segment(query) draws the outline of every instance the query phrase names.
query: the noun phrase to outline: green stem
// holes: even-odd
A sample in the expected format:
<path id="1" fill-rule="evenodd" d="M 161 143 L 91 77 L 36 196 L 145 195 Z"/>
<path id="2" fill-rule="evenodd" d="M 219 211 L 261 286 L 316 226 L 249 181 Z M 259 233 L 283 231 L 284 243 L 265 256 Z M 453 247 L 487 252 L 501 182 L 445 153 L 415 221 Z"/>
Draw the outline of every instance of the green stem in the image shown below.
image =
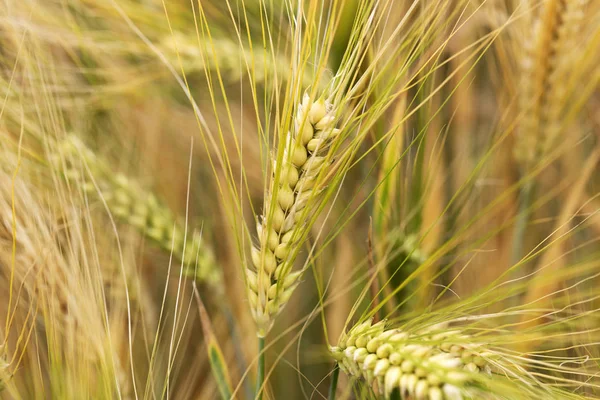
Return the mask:
<path id="1" fill-rule="evenodd" d="M 265 341 L 265 337 L 258 337 L 258 368 L 256 388 L 256 393 L 255 400 L 262 400 L 262 395 L 264 390 L 263 387 L 264 382 L 265 360 L 264 351 Z"/>
<path id="2" fill-rule="evenodd" d="M 335 400 L 336 395 L 337 385 L 339 374 L 339 365 L 336 363 L 332 374 L 329 391 L 328 398 L 328 400 Z"/>
<path id="3" fill-rule="evenodd" d="M 245 371 L 247 367 L 246 362 L 244 358 L 244 353 L 241 345 L 242 341 L 240 338 L 239 332 L 237 328 L 235 317 L 232 310 L 231 306 L 229 302 L 224 302 L 222 306 L 222 311 L 226 318 L 227 323 L 234 347 L 239 371 Z M 246 379 L 244 381 L 244 389 L 246 393 L 246 398 L 252 398 L 253 387 L 250 380 Z"/>
<path id="4" fill-rule="evenodd" d="M 515 265 L 520 262 L 523 256 L 523 242 L 527 225 L 529 220 L 531 202 L 533 195 L 534 185 L 532 181 L 528 180 L 523 185 L 520 191 L 519 208 L 513 237 L 512 254 L 512 265 Z"/>

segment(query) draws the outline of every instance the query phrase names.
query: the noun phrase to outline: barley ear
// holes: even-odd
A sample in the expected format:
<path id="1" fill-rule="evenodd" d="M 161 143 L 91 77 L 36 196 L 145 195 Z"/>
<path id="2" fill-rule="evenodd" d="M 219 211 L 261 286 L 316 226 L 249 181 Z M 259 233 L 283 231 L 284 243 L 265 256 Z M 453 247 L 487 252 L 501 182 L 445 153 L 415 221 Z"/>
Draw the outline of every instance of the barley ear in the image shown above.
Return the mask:
<path id="1" fill-rule="evenodd" d="M 169 60 L 174 65 L 180 65 L 189 74 L 205 70 L 218 71 L 226 81 L 234 82 L 250 78 L 254 84 L 263 83 L 275 77 L 287 80 L 292 78 L 289 67 L 290 59 L 277 53 L 269 54 L 268 59 L 257 55 L 249 46 L 227 37 L 215 37 L 208 39 L 199 39 L 194 33 L 174 32 L 161 41 L 161 48 Z M 306 69 L 302 81 L 306 88 L 315 82 L 310 70 Z"/>
<path id="2" fill-rule="evenodd" d="M 338 363 L 340 369 L 350 376 L 364 379 L 376 393 L 389 399 L 395 388 L 399 390 L 401 398 L 438 400 L 470 398 L 469 391 L 480 383 L 477 378 L 480 375 L 489 375 L 491 370 L 487 360 L 491 354 L 483 349 L 481 345 L 471 343 L 468 336 L 456 331 L 446 329 L 439 332 L 433 332 L 416 335 L 397 329 L 386 329 L 384 320 L 373 325 L 371 319 L 357 325 L 342 337 L 338 345 L 330 348 L 331 355 Z"/>
<path id="3" fill-rule="evenodd" d="M 332 143 L 339 134 L 339 130 L 335 128 L 335 119 L 334 106 L 324 99 L 313 101 L 306 94 L 297 109 L 291 131 L 285 137 L 285 149 L 281 163 L 276 161 L 269 187 L 269 192 L 264 201 L 264 214 L 257 223 L 258 244 L 252 248 L 251 265 L 246 271 L 249 301 L 257 327 L 257 333 L 260 338 L 266 336 L 272 326 L 275 317 L 285 306 L 299 282 L 303 271 L 291 272 L 294 262 L 306 232 L 311 227 L 303 220 L 307 217 L 305 211 L 316 209 L 320 198 L 319 194 L 325 189 L 321 173 L 331 165 L 332 159 L 331 155 Z"/>
<path id="4" fill-rule="evenodd" d="M 71 135 L 59 144 L 58 153 L 53 156 L 51 162 L 57 171 L 61 171 L 67 181 L 76 185 L 88 194 L 97 195 L 99 191 L 109 210 L 116 219 L 135 228 L 143 235 L 165 251 L 170 252 L 184 264 L 186 274 L 210 285 L 219 291 L 223 290 L 222 273 L 216 262 L 212 250 L 203 242 L 201 234 L 197 231 L 186 235 L 184 226 L 165 205 L 160 202 L 155 195 L 142 189 L 133 181 L 121 173 L 114 173 L 105 161 L 101 159 L 77 137 Z M 82 166 L 74 162 L 81 157 Z"/>
<path id="5" fill-rule="evenodd" d="M 566 111 L 572 111 L 574 101 L 569 102 L 569 77 L 577 71 L 577 40 L 584 40 L 579 33 L 584 15 L 584 11 L 587 0 L 562 1 L 558 0 L 548 0 L 544 5 L 541 15 L 534 25 L 532 34 L 527 43 L 525 56 L 523 60 L 520 105 L 523 115 L 519 134 L 515 143 L 514 155 L 524 170 L 529 169 L 556 145 L 564 125 Z"/>

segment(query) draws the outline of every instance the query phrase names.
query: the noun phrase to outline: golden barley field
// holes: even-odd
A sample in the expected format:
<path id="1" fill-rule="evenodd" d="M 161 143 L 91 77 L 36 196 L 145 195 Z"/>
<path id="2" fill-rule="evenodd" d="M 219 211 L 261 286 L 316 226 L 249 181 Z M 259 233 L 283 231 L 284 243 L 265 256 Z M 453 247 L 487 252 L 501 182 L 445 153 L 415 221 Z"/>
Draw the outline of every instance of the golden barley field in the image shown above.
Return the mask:
<path id="1" fill-rule="evenodd" d="M 600 399 L 600 0 L 0 0 L 0 399 L 178 399 L 346 399 L 460 400 L 473 399 Z"/>

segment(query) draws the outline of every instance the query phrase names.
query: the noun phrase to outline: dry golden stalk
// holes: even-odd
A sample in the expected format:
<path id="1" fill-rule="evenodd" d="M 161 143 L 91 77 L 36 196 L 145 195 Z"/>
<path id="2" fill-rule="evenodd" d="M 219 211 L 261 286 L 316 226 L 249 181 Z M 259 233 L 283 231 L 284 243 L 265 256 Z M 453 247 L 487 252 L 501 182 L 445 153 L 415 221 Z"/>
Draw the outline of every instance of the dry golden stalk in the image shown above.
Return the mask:
<path id="1" fill-rule="evenodd" d="M 313 102 L 306 94 L 298 107 L 292 132 L 286 134 L 286 146 L 281 165 L 275 165 L 269 191 L 264 202 L 264 214 L 257 224 L 259 243 L 252 250 L 252 268 L 246 268 L 249 300 L 259 337 L 265 337 L 272 326 L 275 317 L 287 303 L 299 281 L 303 271 L 290 272 L 302 242 L 302 237 L 306 227 L 302 222 L 307 206 L 315 204 L 314 199 L 325 189 L 319 178 L 320 174 L 330 166 L 332 159 L 329 154 L 332 140 L 339 135 L 339 130 L 334 127 L 335 116 L 332 104 L 322 98 Z"/>
<path id="2" fill-rule="evenodd" d="M 203 243 L 201 233 L 196 231 L 186 236 L 184 225 L 177 219 L 167 207 L 159 201 L 155 195 L 142 189 L 133 181 L 121 173 L 114 173 L 103 160 L 98 157 L 75 136 L 70 136 L 59 144 L 59 151 L 52 160 L 52 164 L 63 173 L 66 179 L 89 194 L 97 194 L 98 190 L 113 216 L 125 223 L 134 227 L 142 234 L 167 252 L 173 251 L 174 256 L 183 262 L 186 268 L 186 273 L 191 274 L 198 280 L 209 284 L 218 290 L 223 290 L 222 272 L 217 265 L 212 250 Z M 84 162 L 81 166 L 75 162 L 78 157 Z"/>
<path id="3" fill-rule="evenodd" d="M 124 302 L 111 304 L 109 312 L 100 288 L 105 269 L 112 270 L 114 258 L 102 237 L 93 238 L 87 224 L 89 215 L 81 208 L 74 210 L 56 191 L 42 192 L 29 182 L 0 170 L 0 266 L 5 273 L 12 274 L 13 279 L 2 279 L 0 290 L 6 295 L 8 326 L 3 333 L 5 344 L 0 346 L 0 377 L 9 398 L 19 398 L 19 390 L 31 372 L 31 361 L 41 377 L 50 384 L 45 389 L 33 388 L 26 397 L 35 398 L 49 396 L 53 398 L 89 398 L 87 389 L 94 387 L 99 398 L 112 398 L 107 393 L 113 394 L 114 386 L 112 382 L 105 386 L 100 383 L 108 371 L 112 371 L 114 353 L 105 323 L 106 313 L 118 313 L 125 310 Z M 26 334 L 38 336 L 40 340 L 30 340 Z M 63 387 L 64 382 L 71 382 L 68 389 Z M 8 360 L 10 367 L 2 362 Z"/>

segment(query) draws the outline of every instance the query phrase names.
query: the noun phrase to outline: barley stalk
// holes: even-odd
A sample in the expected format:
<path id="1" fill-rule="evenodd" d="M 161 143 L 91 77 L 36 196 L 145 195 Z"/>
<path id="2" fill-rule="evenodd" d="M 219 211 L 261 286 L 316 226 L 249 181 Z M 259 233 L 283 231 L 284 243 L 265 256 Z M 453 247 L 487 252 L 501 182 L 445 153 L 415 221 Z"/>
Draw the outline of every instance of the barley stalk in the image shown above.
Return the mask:
<path id="1" fill-rule="evenodd" d="M 286 145 L 282 162 L 275 165 L 268 194 L 264 202 L 265 213 L 257 223 L 259 243 L 252 250 L 252 267 L 246 269 L 249 300 L 257 327 L 258 337 L 265 337 L 272 326 L 275 317 L 287 303 L 299 281 L 304 270 L 292 272 L 292 267 L 305 232 L 308 227 L 303 221 L 307 207 L 314 206 L 318 196 L 325 188 L 319 178 L 320 174 L 330 166 L 332 161 L 330 154 L 332 141 L 340 132 L 334 125 L 335 117 L 333 105 L 322 98 L 313 102 L 307 94 L 298 107 L 292 129 L 286 136 Z"/>
<path id="2" fill-rule="evenodd" d="M 370 319 L 351 329 L 339 342 L 338 346 L 330 348 L 331 354 L 345 374 L 365 379 L 377 394 L 389 398 L 393 391 L 397 389 L 402 399 L 459 400 L 471 396 L 470 391 L 474 389 L 478 382 L 477 377 L 481 375 L 489 375 L 491 370 L 487 360 L 491 353 L 485 351 L 481 345 L 472 343 L 467 336 L 458 331 L 447 330 L 442 332 L 430 332 L 417 335 L 408 333 L 398 329 L 385 329 L 386 320 L 373 324 Z"/>
<path id="3" fill-rule="evenodd" d="M 174 256 L 183 262 L 187 273 L 219 290 L 223 288 L 222 274 L 216 263 L 212 250 L 204 244 L 200 232 L 196 231 L 186 237 L 184 226 L 154 194 L 145 191 L 125 175 L 111 171 L 107 164 L 75 136 L 70 136 L 59 144 L 59 153 L 54 156 L 52 163 L 58 170 L 62 172 L 67 180 L 74 183 L 86 193 L 97 195 L 96 184 L 113 216 L 124 223 L 132 226 L 162 249 L 168 252 L 173 251 Z M 75 164 L 74 160 L 80 156 L 93 178 L 93 182 L 82 167 Z M 61 164 L 64 159 L 65 165 Z"/>

